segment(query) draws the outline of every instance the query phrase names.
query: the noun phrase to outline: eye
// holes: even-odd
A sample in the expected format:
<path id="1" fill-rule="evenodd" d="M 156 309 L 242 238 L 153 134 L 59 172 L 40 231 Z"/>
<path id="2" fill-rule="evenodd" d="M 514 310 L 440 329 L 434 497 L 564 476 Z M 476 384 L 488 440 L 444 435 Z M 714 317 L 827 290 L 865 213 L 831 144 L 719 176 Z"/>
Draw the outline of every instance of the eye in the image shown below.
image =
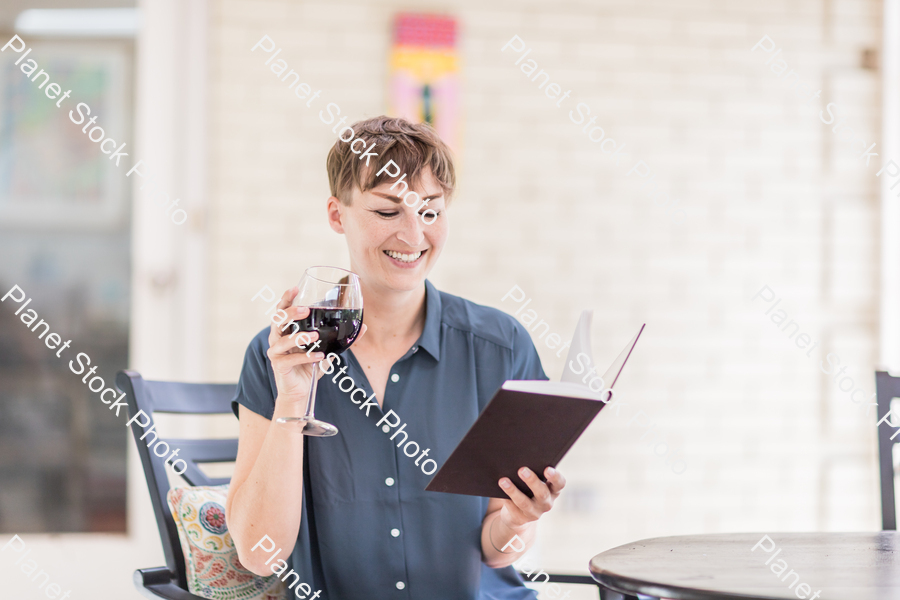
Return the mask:
<path id="1" fill-rule="evenodd" d="M 396 216 L 399 213 L 395 211 L 374 211 L 375 213 L 384 218 L 388 218 Z"/>

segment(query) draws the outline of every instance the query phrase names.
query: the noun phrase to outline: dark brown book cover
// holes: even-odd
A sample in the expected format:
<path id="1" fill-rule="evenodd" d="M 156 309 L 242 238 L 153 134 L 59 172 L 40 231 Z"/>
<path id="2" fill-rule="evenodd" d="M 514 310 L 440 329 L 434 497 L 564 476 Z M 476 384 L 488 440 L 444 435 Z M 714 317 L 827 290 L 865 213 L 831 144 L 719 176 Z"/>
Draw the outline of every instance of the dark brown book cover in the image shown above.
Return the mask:
<path id="1" fill-rule="evenodd" d="M 518 476 L 518 470 L 525 465 L 543 480 L 543 471 L 549 466 L 555 467 L 605 405 L 599 398 L 607 399 L 610 392 L 593 393 L 585 385 L 544 381 L 507 381 L 498 391 L 425 489 L 431 491 L 507 499 L 497 481 L 506 475 L 529 498 L 534 494 Z M 643 329 L 643 325 L 640 330 L 602 378 L 613 386 Z M 532 391 L 511 388 L 531 387 Z"/>
<path id="2" fill-rule="evenodd" d="M 506 390 L 501 387 L 463 439 L 427 486 L 426 490 L 488 497 L 507 498 L 498 484 L 500 478 L 508 476 L 522 492 L 531 497 L 533 493 L 517 474 L 519 468 L 526 465 L 543 480 L 543 471 L 548 466 L 555 467 L 605 404 L 598 400 Z"/>

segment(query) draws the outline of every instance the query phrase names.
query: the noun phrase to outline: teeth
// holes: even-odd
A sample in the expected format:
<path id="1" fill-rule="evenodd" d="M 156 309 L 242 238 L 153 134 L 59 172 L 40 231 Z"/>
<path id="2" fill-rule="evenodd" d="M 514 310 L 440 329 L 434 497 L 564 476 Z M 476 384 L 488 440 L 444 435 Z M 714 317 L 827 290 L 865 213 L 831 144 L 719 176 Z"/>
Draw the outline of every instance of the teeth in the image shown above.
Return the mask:
<path id="1" fill-rule="evenodd" d="M 421 251 L 413 254 L 404 254 L 397 252 L 388 250 L 384 252 L 391 257 L 402 262 L 406 262 L 408 263 L 413 262 L 419 258 L 422 253 Z"/>

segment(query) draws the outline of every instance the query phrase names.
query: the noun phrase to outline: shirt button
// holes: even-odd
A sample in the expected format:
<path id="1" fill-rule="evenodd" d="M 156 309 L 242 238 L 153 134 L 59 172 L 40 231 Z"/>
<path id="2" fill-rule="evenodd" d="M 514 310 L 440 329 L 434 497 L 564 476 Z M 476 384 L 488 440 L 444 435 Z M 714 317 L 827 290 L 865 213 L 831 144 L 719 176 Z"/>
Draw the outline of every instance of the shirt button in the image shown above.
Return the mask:
<path id="1" fill-rule="evenodd" d="M 395 481 L 393 478 L 389 477 L 385 479 L 385 484 L 388 486 L 393 486 L 395 482 Z"/>
<path id="2" fill-rule="evenodd" d="M 396 584 L 397 589 L 402 590 L 405 588 L 405 583 L 401 581 L 398 581 Z"/>
<path id="3" fill-rule="evenodd" d="M 395 383 L 399 381 L 400 377 L 397 373 L 395 373 L 391 375 L 391 381 Z"/>
<path id="4" fill-rule="evenodd" d="M 417 352 L 418 348 L 418 346 L 414 346 L 412 349 L 414 353 Z"/>
<path id="5" fill-rule="evenodd" d="M 390 533 L 394 537 L 399 537 L 400 533 L 399 529 L 393 528 Z"/>

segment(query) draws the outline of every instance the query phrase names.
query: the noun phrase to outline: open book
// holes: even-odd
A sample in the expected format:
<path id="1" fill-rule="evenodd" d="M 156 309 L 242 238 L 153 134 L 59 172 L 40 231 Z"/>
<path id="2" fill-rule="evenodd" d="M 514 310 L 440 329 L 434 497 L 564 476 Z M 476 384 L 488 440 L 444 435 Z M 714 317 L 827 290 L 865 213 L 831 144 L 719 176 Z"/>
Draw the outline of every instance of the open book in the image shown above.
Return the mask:
<path id="1" fill-rule="evenodd" d="M 524 493 L 531 498 L 532 490 L 517 476 L 518 469 L 526 465 L 543 480 L 543 471 L 549 466 L 555 467 L 600 411 L 611 398 L 613 386 L 619 377 L 644 328 L 645 323 L 601 378 L 596 375 L 590 348 L 590 328 L 592 311 L 583 311 L 570 347 L 561 381 L 506 381 L 497 392 L 425 489 L 433 491 L 501 498 L 507 497 L 497 483 L 501 477 L 507 477 Z"/>

